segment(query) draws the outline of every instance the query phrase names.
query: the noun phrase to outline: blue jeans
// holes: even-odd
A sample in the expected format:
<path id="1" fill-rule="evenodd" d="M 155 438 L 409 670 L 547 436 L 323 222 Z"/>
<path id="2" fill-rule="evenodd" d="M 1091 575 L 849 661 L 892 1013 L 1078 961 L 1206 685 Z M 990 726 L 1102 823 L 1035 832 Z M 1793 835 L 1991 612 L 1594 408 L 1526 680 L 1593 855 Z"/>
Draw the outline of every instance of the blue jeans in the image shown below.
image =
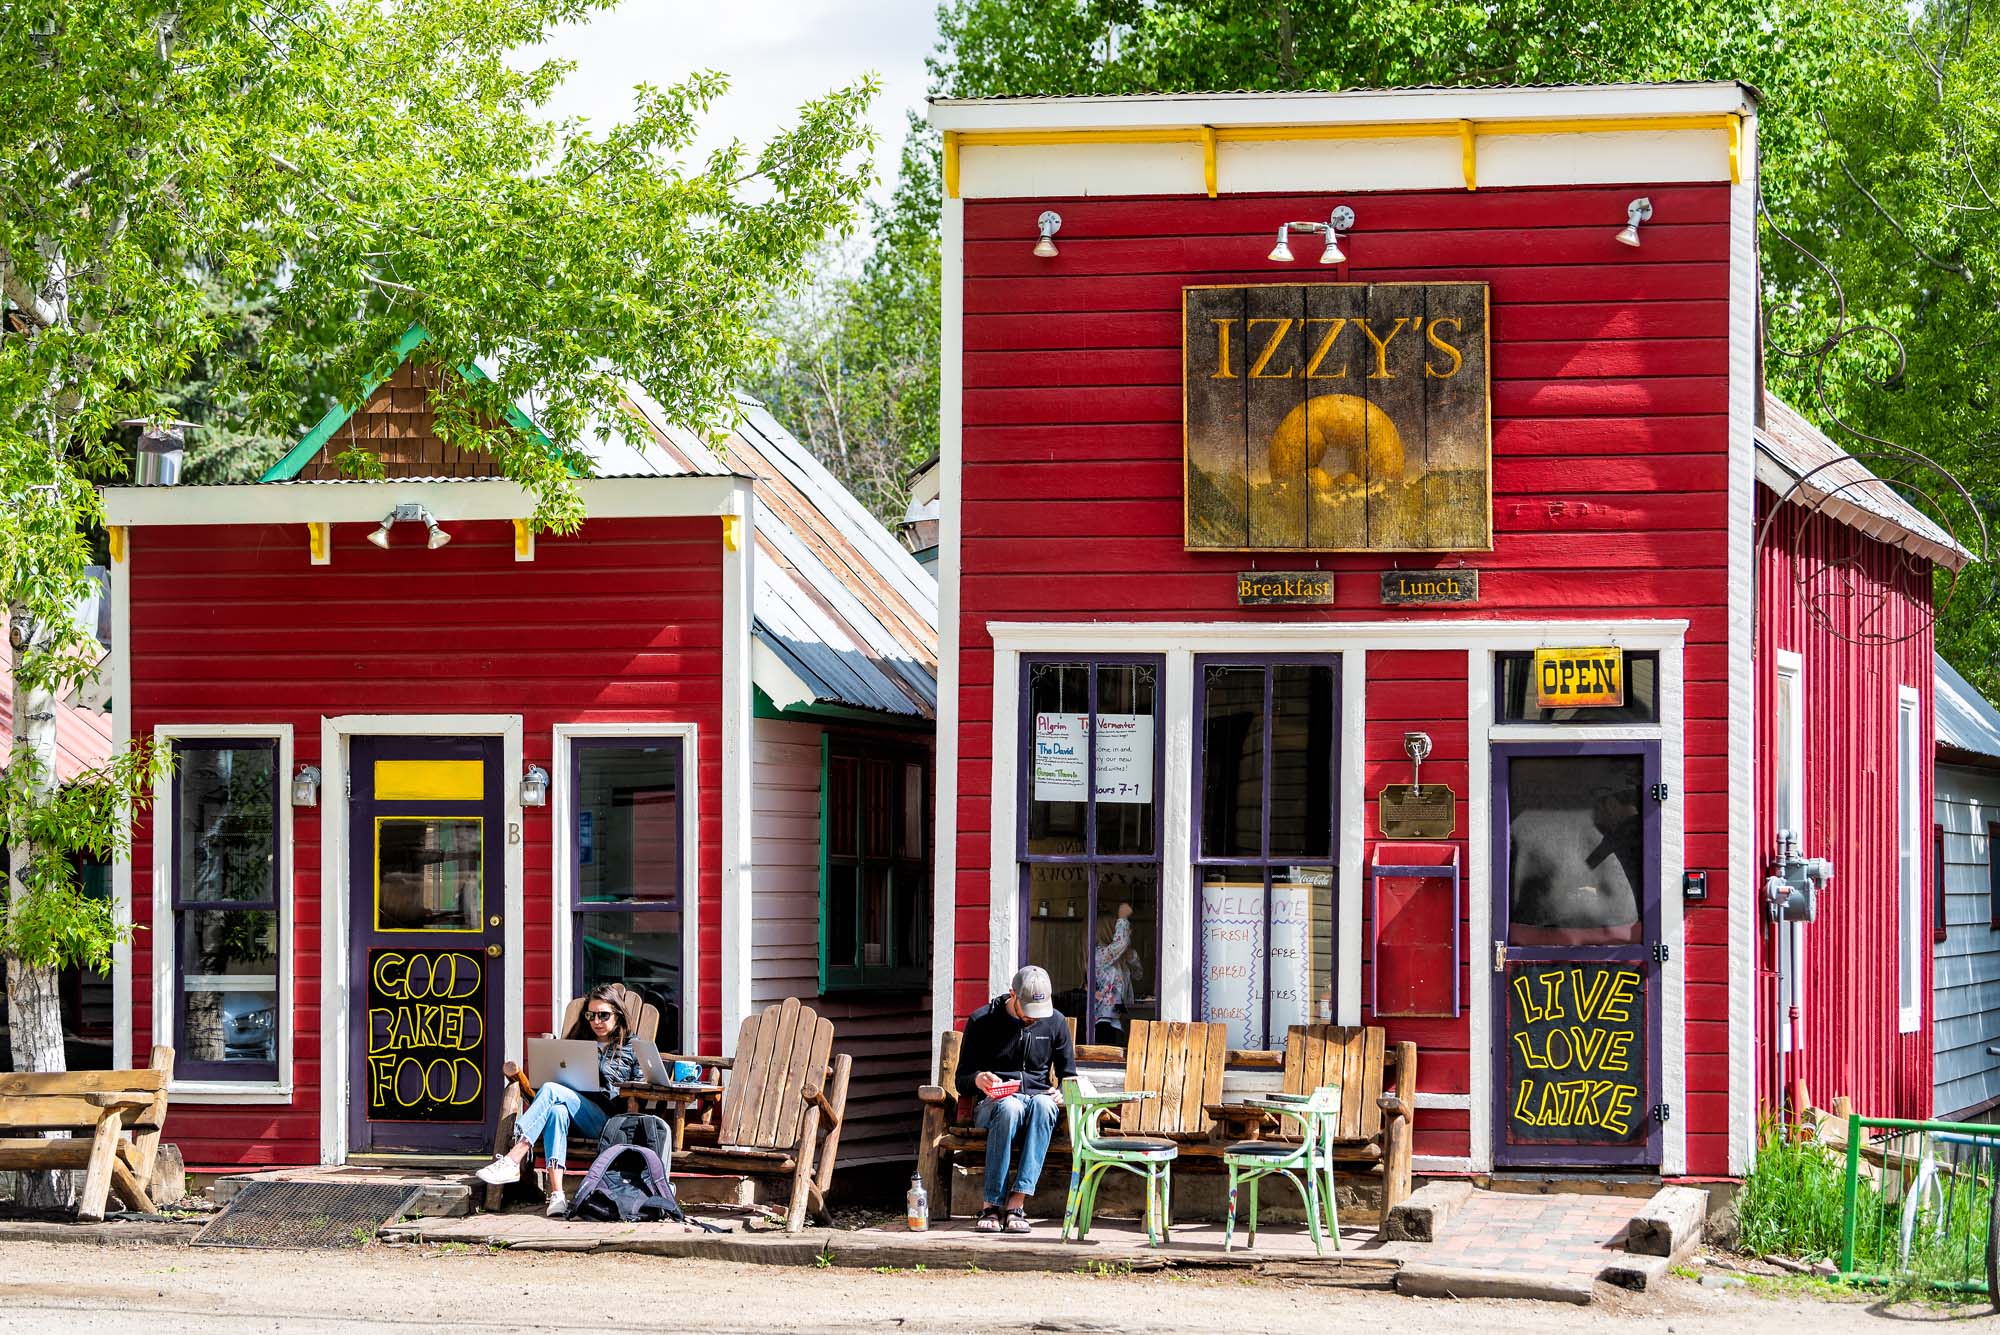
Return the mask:
<path id="1" fill-rule="evenodd" d="M 1054 1094 L 1016 1094 L 1000 1100 L 984 1099 L 976 1106 L 974 1123 L 988 1132 L 983 1194 L 987 1205 L 1003 1205 L 1009 1192 L 1032 1193 L 1041 1173 L 1062 1107 Z"/>
<path id="2" fill-rule="evenodd" d="M 517 1117 L 514 1130 L 518 1141 L 533 1142 L 539 1135 L 543 1141 L 546 1164 L 553 1172 L 565 1171 L 568 1136 L 572 1125 L 582 1136 L 595 1137 L 603 1128 L 607 1115 L 597 1104 L 565 1086 L 550 1082 L 540 1088 L 530 1106 Z"/>

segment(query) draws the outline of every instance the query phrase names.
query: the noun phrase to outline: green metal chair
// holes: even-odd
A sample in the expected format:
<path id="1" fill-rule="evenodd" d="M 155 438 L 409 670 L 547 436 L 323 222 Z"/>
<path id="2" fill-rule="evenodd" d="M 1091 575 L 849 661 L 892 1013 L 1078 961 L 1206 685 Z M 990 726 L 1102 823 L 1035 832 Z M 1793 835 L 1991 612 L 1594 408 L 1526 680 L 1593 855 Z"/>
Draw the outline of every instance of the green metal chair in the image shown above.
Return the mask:
<path id="1" fill-rule="evenodd" d="M 1071 1147 L 1072 1168 L 1062 1234 L 1066 1242 L 1074 1229 L 1078 1242 L 1087 1237 L 1099 1187 L 1106 1172 L 1115 1168 L 1146 1178 L 1145 1214 L 1149 1243 L 1157 1246 L 1170 1239 L 1171 1203 L 1171 1166 L 1179 1151 L 1174 1141 L 1160 1137 L 1099 1134 L 1098 1124 L 1110 1109 L 1154 1094 L 1142 1091 L 1100 1094 L 1086 1076 L 1066 1078 L 1062 1090 Z"/>
<path id="2" fill-rule="evenodd" d="M 1232 1250 L 1238 1212 L 1239 1186 L 1249 1187 L 1249 1245 L 1255 1245 L 1261 1179 L 1275 1174 L 1287 1178 L 1300 1191 L 1316 1253 L 1324 1254 L 1322 1228 L 1332 1236 L 1336 1252 L 1341 1250 L 1333 1177 L 1333 1141 L 1339 1115 L 1341 1090 L 1324 1086 L 1302 1101 L 1292 1098 L 1245 1100 L 1246 1105 L 1257 1106 L 1300 1123 L 1300 1140 L 1256 1140 L 1235 1142 L 1227 1147 L 1222 1158 L 1228 1173 L 1228 1212 L 1224 1251 Z"/>

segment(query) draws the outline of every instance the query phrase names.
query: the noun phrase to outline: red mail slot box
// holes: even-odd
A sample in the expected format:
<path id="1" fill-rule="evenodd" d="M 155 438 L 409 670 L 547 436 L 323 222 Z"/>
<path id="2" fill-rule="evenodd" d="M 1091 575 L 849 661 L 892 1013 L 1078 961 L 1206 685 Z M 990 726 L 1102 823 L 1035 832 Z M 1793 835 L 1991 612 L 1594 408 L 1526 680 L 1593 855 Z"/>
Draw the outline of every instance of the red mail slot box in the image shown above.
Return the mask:
<path id="1" fill-rule="evenodd" d="M 1461 1012 L 1459 934 L 1461 884 L 1459 851 L 1456 845 L 1407 842 L 1377 842 L 1370 863 L 1371 913 L 1375 934 L 1370 1008 L 1374 1016 L 1457 1017 Z"/>

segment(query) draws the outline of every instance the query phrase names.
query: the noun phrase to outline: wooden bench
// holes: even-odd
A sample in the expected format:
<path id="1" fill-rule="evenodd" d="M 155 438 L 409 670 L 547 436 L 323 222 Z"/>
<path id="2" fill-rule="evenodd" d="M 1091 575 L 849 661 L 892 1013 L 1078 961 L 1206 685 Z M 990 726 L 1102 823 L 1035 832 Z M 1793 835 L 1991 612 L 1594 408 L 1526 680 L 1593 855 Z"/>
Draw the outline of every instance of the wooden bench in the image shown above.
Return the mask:
<path id="1" fill-rule="evenodd" d="M 148 1192 L 167 1109 L 174 1050 L 166 1045 L 153 1047 L 148 1070 L 0 1074 L 0 1170 L 29 1171 L 83 1168 L 84 1178 L 77 1204 L 78 1220 L 102 1221 L 113 1192 L 127 1209 L 150 1214 L 155 1208 Z M 71 1139 L 44 1139 L 40 1132 L 70 1132 Z"/>
<path id="2" fill-rule="evenodd" d="M 808 1212 L 819 1222 L 830 1222 L 825 1203 L 834 1170 L 851 1071 L 851 1056 L 831 1053 L 835 1026 L 794 997 L 744 1019 L 733 1058 L 670 1054 L 664 1059 L 689 1061 L 728 1072 L 717 1122 L 687 1125 L 687 1147 L 675 1154 L 673 1166 L 748 1176 L 789 1178 L 788 1233 L 802 1231 Z"/>

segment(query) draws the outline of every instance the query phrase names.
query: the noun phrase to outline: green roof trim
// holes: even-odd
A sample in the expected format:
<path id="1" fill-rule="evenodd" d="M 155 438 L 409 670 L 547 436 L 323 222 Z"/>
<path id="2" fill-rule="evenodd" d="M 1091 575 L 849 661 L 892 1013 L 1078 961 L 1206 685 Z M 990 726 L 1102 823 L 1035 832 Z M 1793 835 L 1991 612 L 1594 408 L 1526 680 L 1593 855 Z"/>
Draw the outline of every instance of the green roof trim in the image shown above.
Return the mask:
<path id="1" fill-rule="evenodd" d="M 935 721 L 927 718 L 911 718 L 841 705 L 814 702 L 780 709 L 766 692 L 753 682 L 753 718 L 823 724 L 831 722 L 858 723 L 905 731 L 935 731 Z"/>
<path id="2" fill-rule="evenodd" d="M 259 482 L 282 482 L 296 479 L 310 460 L 318 455 L 331 438 L 372 395 L 430 336 L 420 323 L 413 323 L 396 344 L 396 361 L 387 372 L 368 381 L 354 404 L 335 406 L 289 451 L 260 477 Z M 529 434 L 548 451 L 555 453 L 554 444 L 518 406 L 509 404 L 506 415 L 508 424 Z M 490 381 L 489 377 L 476 365 L 458 367 L 461 377 L 467 380 Z"/>

